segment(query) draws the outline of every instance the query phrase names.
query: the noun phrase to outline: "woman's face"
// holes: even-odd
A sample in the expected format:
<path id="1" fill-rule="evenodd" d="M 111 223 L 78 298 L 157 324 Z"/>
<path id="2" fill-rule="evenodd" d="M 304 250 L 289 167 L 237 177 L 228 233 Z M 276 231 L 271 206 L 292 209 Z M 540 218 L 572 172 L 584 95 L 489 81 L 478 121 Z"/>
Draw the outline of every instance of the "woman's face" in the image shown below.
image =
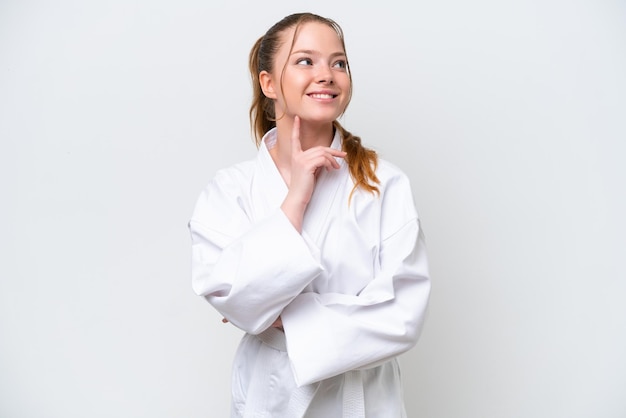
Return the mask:
<path id="1" fill-rule="evenodd" d="M 275 57 L 273 74 L 268 75 L 275 104 L 276 116 L 279 120 L 283 114 L 291 118 L 297 115 L 304 121 L 314 123 L 326 123 L 334 121 L 343 113 L 350 99 L 351 85 L 347 69 L 346 55 L 340 39 L 334 29 L 325 24 L 317 22 L 309 22 L 300 26 L 293 48 L 290 53 L 291 42 L 295 28 L 291 28 L 283 33 L 282 44 Z"/>

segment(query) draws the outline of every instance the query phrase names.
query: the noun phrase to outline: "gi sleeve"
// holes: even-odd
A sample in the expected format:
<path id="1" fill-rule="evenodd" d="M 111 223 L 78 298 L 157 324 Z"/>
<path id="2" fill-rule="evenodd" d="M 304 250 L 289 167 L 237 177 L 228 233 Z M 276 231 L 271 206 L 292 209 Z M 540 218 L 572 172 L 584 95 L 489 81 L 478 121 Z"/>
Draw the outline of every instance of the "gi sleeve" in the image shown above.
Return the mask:
<path id="1" fill-rule="evenodd" d="M 271 325 L 281 313 L 282 309 L 312 281 L 322 270 L 316 248 L 309 243 L 307 238 L 296 231 L 282 211 L 278 208 L 256 223 L 244 204 L 245 198 L 236 192 L 239 187 L 222 174 L 216 177 L 200 195 L 189 223 L 192 243 L 192 287 L 197 294 L 205 297 L 208 302 L 234 325 L 251 334 L 258 334 Z"/>
<path id="2" fill-rule="evenodd" d="M 296 297 L 285 308 L 281 316 L 285 332 L 289 356 L 296 381 L 300 386 L 334 376 L 350 370 L 373 367 L 408 350 L 415 345 L 421 331 L 430 293 L 430 283 L 424 238 L 413 202 L 408 180 L 403 179 L 385 191 L 381 208 L 381 238 L 379 255 L 380 267 L 375 276 L 358 295 L 306 292 Z"/>

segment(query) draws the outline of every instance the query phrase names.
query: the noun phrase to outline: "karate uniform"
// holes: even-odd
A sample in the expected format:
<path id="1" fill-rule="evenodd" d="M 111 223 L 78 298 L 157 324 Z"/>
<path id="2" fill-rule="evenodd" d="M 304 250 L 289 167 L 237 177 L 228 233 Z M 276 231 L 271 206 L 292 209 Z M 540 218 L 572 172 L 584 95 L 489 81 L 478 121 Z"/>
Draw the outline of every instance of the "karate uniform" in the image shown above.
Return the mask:
<path id="1" fill-rule="evenodd" d="M 422 327 L 430 290 L 430 281 L 423 237 L 408 178 L 398 168 L 381 159 L 376 173 L 380 181 L 380 196 L 359 189 L 348 199 L 354 184 L 345 161 L 337 158 L 341 169 L 321 172 L 304 217 L 302 233 L 297 232 L 280 208 L 288 189 L 269 153 L 277 141 L 274 128 L 265 135 L 256 158 L 219 171 L 200 195 L 189 224 L 192 240 L 192 283 L 194 291 L 205 298 L 232 324 L 245 332 L 234 359 L 232 385 L 232 416 L 280 418 L 307 417 L 372 417 L 392 418 L 405 416 L 400 375 L 396 356 L 413 347 Z M 285 332 L 270 326 L 280 315 Z M 340 150 L 342 140 L 337 132 L 331 146 Z"/>

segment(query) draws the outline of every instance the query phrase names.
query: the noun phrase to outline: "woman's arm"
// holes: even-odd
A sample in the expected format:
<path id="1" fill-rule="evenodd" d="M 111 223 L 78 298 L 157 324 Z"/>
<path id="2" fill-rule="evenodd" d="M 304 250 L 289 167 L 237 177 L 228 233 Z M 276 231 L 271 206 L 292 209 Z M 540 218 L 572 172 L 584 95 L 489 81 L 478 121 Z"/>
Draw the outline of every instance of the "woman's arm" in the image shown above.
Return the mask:
<path id="1" fill-rule="evenodd" d="M 230 322 L 247 332 L 254 334 L 259 333 L 274 323 L 285 306 L 307 286 L 322 270 L 319 260 L 304 236 L 298 233 L 282 211 L 278 208 L 267 217 L 257 222 L 251 222 L 251 217 L 245 210 L 228 173 L 221 173 L 207 187 L 200 196 L 189 224 L 192 241 L 192 282 L 194 291 L 205 298 Z"/>
<path id="2" fill-rule="evenodd" d="M 430 290 L 430 281 L 424 240 L 417 214 L 411 215 L 413 204 L 408 180 L 404 179 L 385 191 L 382 204 L 381 235 L 378 258 L 380 266 L 375 276 L 358 295 L 307 292 L 299 295 L 285 307 L 281 315 L 293 370 L 298 384 L 303 385 L 355 369 L 371 367 L 408 350 L 415 344 L 420 333 L 426 312 Z M 345 254 L 346 271 L 362 271 L 358 266 L 351 270 L 349 266 L 352 259 Z M 351 277 L 337 277 L 336 280 L 351 280 Z"/>

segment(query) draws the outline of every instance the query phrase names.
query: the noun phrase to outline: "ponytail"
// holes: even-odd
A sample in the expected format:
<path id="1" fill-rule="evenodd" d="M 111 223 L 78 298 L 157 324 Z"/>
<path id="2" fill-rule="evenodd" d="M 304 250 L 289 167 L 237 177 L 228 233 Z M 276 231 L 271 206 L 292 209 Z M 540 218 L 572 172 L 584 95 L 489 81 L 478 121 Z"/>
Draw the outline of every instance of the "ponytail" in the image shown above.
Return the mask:
<path id="1" fill-rule="evenodd" d="M 351 192 L 348 200 L 350 201 L 355 190 L 359 188 L 376 195 L 381 194 L 377 185 L 381 183 L 376 174 L 376 169 L 378 165 L 378 158 L 377 154 L 374 150 L 367 148 L 362 145 L 360 137 L 354 135 L 345 129 L 338 121 L 334 121 L 333 125 L 339 132 L 342 138 L 342 150 L 347 153 L 345 159 L 347 162 L 350 174 L 354 182 L 354 186 Z"/>

